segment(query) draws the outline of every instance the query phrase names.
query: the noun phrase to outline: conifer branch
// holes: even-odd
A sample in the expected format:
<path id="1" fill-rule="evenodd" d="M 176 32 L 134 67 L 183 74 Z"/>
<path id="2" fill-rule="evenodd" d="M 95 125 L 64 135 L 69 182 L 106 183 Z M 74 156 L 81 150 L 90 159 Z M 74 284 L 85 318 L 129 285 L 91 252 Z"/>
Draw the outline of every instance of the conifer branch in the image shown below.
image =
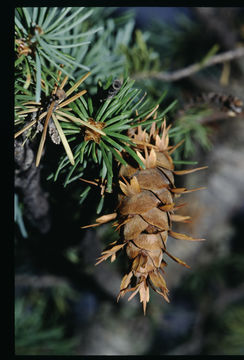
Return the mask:
<path id="1" fill-rule="evenodd" d="M 183 78 L 188 77 L 201 70 L 207 67 L 222 63 L 243 57 L 244 55 L 244 47 L 239 48 L 215 55 L 205 61 L 193 64 L 181 69 L 171 72 L 144 72 L 133 75 L 132 78 L 135 80 L 141 80 L 147 78 L 155 79 L 163 81 L 168 81 L 170 82 L 177 81 Z"/>

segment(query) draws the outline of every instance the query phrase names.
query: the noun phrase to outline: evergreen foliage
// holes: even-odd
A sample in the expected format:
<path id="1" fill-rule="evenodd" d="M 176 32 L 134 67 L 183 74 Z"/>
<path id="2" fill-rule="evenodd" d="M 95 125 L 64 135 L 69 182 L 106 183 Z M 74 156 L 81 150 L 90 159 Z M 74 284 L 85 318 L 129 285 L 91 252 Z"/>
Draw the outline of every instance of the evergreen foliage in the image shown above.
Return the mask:
<path id="1" fill-rule="evenodd" d="M 51 296 L 41 292 L 42 291 L 33 291 L 31 296 L 21 296 L 16 299 L 15 306 L 15 351 L 16 355 L 33 355 L 37 354 L 42 355 L 69 355 L 73 353 L 78 343 L 78 339 L 71 337 L 67 339 L 64 326 L 56 324 L 60 321 L 60 314 L 64 315 L 67 310 L 67 295 L 66 291 L 62 294 L 57 286 Z M 49 300 L 48 297 L 53 299 L 55 302 L 57 307 L 52 315 L 52 323 L 47 321 L 48 307 Z M 55 294 L 55 290 L 58 290 L 56 296 Z"/>
<path id="2" fill-rule="evenodd" d="M 210 79 L 214 84 L 229 83 L 230 61 L 204 69 L 204 64 L 220 51 L 226 51 L 225 45 L 216 37 L 205 36 L 204 25 L 186 16 L 180 16 L 175 27 L 163 21 L 153 23 L 147 30 L 137 28 L 134 11 L 120 12 L 117 7 L 17 7 L 15 11 L 14 135 L 15 139 L 16 181 L 14 208 L 16 259 L 16 274 L 36 275 L 35 281 L 27 285 L 19 284 L 15 303 L 15 355 L 69 355 L 83 354 L 79 347 L 82 340 L 76 338 L 76 329 L 71 330 L 67 317 L 77 325 L 75 311 L 69 308 L 80 304 L 74 294 L 89 290 L 99 299 L 111 299 L 94 278 L 93 265 L 84 260 L 96 248 L 95 235 L 92 243 L 83 248 L 79 241 L 82 236 L 80 226 L 102 212 L 111 212 L 110 196 L 114 193 L 120 165 L 126 165 L 129 157 L 144 169 L 144 164 L 136 152 L 136 144 L 129 135 L 130 130 L 139 125 L 148 132 L 153 122 L 160 129 L 165 118 L 170 126 L 169 132 L 170 144 L 176 147 L 172 157 L 177 169 L 184 165 L 198 164 L 196 153 L 212 150 L 211 135 L 215 130 L 211 123 L 216 111 L 211 104 L 186 106 L 202 79 Z M 196 308 L 203 301 L 211 301 L 211 284 L 219 282 L 228 286 L 237 286 L 241 282 L 243 254 L 226 259 L 192 273 L 184 284 L 193 301 Z M 233 354 L 243 354 L 242 338 L 243 332 L 241 317 L 244 309 L 241 304 L 227 309 L 213 327 L 212 338 L 206 342 L 202 352 Z M 196 82 L 162 81 L 159 75 L 183 68 L 196 62 L 203 65 Z M 36 288 L 43 273 L 49 275 L 53 272 L 57 276 L 66 274 L 68 286 L 60 286 L 56 283 L 38 290 Z M 60 236 L 64 228 L 66 233 L 58 239 L 54 227 L 45 232 L 42 221 L 50 218 L 58 210 L 55 225 Z M 131 307 L 127 315 L 118 307 L 116 320 L 131 320 L 130 316 L 140 317 Z M 236 21 L 239 37 L 239 47 L 243 46 L 243 18 L 240 14 Z M 226 332 L 218 346 L 218 338 L 214 331 L 223 325 Z M 236 83 L 243 68 L 236 63 L 230 70 L 237 72 Z M 226 280 L 236 265 L 237 276 L 232 277 L 230 283 Z M 115 235 L 105 227 L 106 242 Z M 67 209 L 59 208 L 59 198 L 67 202 Z M 152 317 L 159 312 L 155 301 L 155 313 L 151 310 Z M 82 331 L 91 324 L 84 320 Z M 82 317 L 89 309 L 82 305 Z M 30 181 L 37 182 L 36 189 L 30 186 Z M 79 235 L 73 237 L 75 229 L 79 229 Z M 93 188 L 99 189 L 99 194 L 94 194 Z M 222 112 L 220 118 L 227 116 L 227 112 Z M 122 260 L 118 265 L 125 270 Z M 158 319 L 149 326 L 156 326 Z M 35 206 L 28 208 L 31 201 Z M 46 200 L 50 207 L 45 207 Z"/>

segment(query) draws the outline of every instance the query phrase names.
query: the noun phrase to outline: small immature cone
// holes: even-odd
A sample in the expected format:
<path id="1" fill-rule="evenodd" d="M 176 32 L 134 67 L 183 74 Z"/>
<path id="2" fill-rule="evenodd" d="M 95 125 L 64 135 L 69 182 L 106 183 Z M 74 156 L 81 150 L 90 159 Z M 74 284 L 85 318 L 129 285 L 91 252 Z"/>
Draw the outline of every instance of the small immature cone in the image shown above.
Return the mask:
<path id="1" fill-rule="evenodd" d="M 174 184 L 174 174 L 181 175 L 205 168 L 194 169 L 175 172 L 173 161 L 170 155 L 175 148 L 169 146 L 168 129 L 164 120 L 160 137 L 153 124 L 149 135 L 139 127 L 131 134 L 132 140 L 138 144 L 137 153 L 145 165 L 145 169 L 128 165 L 121 167 L 119 176 L 123 180 L 119 182 L 122 193 L 119 197 L 119 204 L 117 208 L 117 220 L 115 224 L 120 231 L 120 240 L 111 244 L 107 250 L 103 251 L 97 264 L 111 256 L 111 261 L 115 260 L 117 251 L 124 248 L 131 263 L 131 271 L 122 278 L 118 299 L 128 292 L 133 292 L 128 300 L 132 299 L 139 291 L 140 301 L 143 305 L 144 315 L 146 311 L 146 306 L 149 301 L 149 286 L 168 302 L 168 290 L 163 276 L 165 264 L 164 253 L 185 267 L 189 267 L 185 262 L 168 253 L 166 247 L 168 235 L 177 239 L 197 241 L 205 239 L 195 239 L 184 234 L 172 232 L 172 221 L 188 222 L 189 218 L 173 214 L 176 209 L 174 199 L 184 192 L 190 192 L 183 188 L 177 189 Z"/>

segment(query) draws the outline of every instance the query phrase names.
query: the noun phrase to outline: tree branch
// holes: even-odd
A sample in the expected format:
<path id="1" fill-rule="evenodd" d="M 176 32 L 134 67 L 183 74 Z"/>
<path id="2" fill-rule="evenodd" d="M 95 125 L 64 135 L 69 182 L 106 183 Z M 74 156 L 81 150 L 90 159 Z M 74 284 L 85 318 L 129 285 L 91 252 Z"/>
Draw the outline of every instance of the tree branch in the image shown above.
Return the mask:
<path id="1" fill-rule="evenodd" d="M 206 61 L 193 64 L 185 68 L 181 69 L 171 72 L 144 72 L 133 75 L 132 78 L 136 80 L 141 80 L 147 78 L 152 78 L 157 79 L 163 81 L 176 81 L 186 77 L 190 76 L 199 71 L 207 67 L 222 63 L 243 57 L 244 55 L 244 46 L 236 49 L 232 50 L 213 56 Z"/>
<path id="2" fill-rule="evenodd" d="M 54 275 L 45 275 L 39 276 L 27 274 L 19 274 L 15 276 L 15 285 L 21 287 L 28 287 L 37 289 L 48 288 L 52 288 L 60 286 L 68 286 L 68 283 L 64 278 L 58 277 Z"/>
<path id="3" fill-rule="evenodd" d="M 45 234 L 50 230 L 51 224 L 50 212 L 50 208 L 48 200 L 47 195 L 44 191 L 41 185 L 41 176 L 40 169 L 35 166 L 34 159 L 35 155 L 32 149 L 27 142 L 23 148 L 21 140 L 16 139 L 14 144 L 15 148 L 14 150 L 16 167 L 15 170 L 15 187 L 21 191 L 23 198 L 23 202 L 25 210 L 25 214 L 27 218 L 33 226 L 37 228 L 40 233 Z"/>

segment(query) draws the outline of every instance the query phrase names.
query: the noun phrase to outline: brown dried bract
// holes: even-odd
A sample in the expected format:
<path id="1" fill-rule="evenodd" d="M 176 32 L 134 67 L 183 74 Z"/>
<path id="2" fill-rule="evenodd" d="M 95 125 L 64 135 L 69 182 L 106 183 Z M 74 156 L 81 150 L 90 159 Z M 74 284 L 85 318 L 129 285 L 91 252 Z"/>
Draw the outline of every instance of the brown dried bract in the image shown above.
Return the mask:
<path id="1" fill-rule="evenodd" d="M 91 140 L 97 143 L 99 143 L 101 138 L 101 134 L 92 129 L 88 128 L 85 131 L 85 135 L 84 140 L 87 141 Z M 105 124 L 106 123 L 101 122 L 97 122 L 91 118 L 89 118 L 88 121 L 90 125 L 92 125 L 98 129 L 101 130 L 104 128 Z"/>

